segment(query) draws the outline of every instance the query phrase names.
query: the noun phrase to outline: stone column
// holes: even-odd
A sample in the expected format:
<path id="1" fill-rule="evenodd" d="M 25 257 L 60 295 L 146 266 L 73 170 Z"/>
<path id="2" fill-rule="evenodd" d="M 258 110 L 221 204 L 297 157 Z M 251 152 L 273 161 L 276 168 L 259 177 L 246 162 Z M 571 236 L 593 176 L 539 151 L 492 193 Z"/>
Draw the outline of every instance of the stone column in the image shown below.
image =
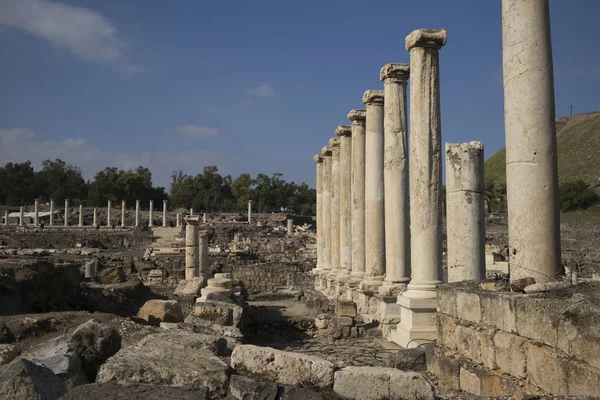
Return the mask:
<path id="1" fill-rule="evenodd" d="M 20 207 L 19 216 L 19 226 L 24 226 L 24 207 L 22 206 Z"/>
<path id="2" fill-rule="evenodd" d="M 199 251 L 198 247 L 199 243 L 198 234 L 199 217 L 190 216 L 185 218 L 186 226 L 186 242 L 185 275 L 186 280 L 200 276 L 199 275 Z"/>
<path id="3" fill-rule="evenodd" d="M 97 227 L 98 223 L 97 222 L 97 208 L 93 208 L 93 226 L 96 227 Z"/>
<path id="4" fill-rule="evenodd" d="M 366 107 L 366 129 L 365 182 L 365 257 L 366 273 L 361 287 L 368 290 L 376 290 L 383 282 L 385 275 L 385 249 L 384 180 L 383 176 L 384 146 L 383 118 L 384 96 L 383 90 L 367 90 L 364 94 L 362 100 Z"/>
<path id="5" fill-rule="evenodd" d="M 111 200 L 108 200 L 107 209 L 107 220 L 106 225 L 107 227 L 111 227 L 111 211 L 112 207 Z"/>
<path id="6" fill-rule="evenodd" d="M 136 200 L 135 218 L 135 225 L 136 227 L 139 226 L 140 208 L 140 200 Z"/>
<path id="7" fill-rule="evenodd" d="M 165 227 L 167 226 L 167 205 L 168 201 L 167 200 L 163 200 L 163 213 L 162 222 L 162 226 Z"/>
<path id="8" fill-rule="evenodd" d="M 203 219 L 202 221 L 203 223 L 207 223 L 207 215 L 205 212 L 203 215 Z"/>
<path id="9" fill-rule="evenodd" d="M 125 228 L 126 225 L 125 220 L 126 200 L 122 200 L 121 213 L 121 227 L 124 228 Z"/>
<path id="10" fill-rule="evenodd" d="M 351 110 L 347 117 L 352 123 L 352 162 L 351 193 L 352 202 L 351 207 L 352 255 L 352 266 L 351 277 L 354 282 L 358 283 L 364 278 L 365 270 L 365 132 L 366 110 Z"/>
<path id="11" fill-rule="evenodd" d="M 150 200 L 149 203 L 149 227 L 152 227 L 153 225 L 153 200 Z"/>
<path id="12" fill-rule="evenodd" d="M 177 213 L 176 216 L 176 227 L 180 227 L 181 222 L 180 221 L 180 217 L 181 217 L 180 213 Z"/>
<path id="13" fill-rule="evenodd" d="M 190 208 L 189 215 L 192 216 L 193 216 L 193 208 Z"/>
<path id="14" fill-rule="evenodd" d="M 411 247 L 411 281 L 406 292 L 397 298 L 401 308 L 401 321 L 391 339 L 404 347 L 414 347 L 421 343 L 421 339 L 430 340 L 436 338 L 436 285 L 440 283 L 442 258 L 442 207 L 441 188 L 442 184 L 440 96 L 439 91 L 439 50 L 446 42 L 446 30 L 417 30 L 406 36 L 406 48 L 410 53 L 410 199 Z"/>
<path id="15" fill-rule="evenodd" d="M 199 271 L 198 276 L 207 279 L 210 277 L 209 272 L 209 240 L 208 232 L 204 231 L 199 233 Z"/>
<path id="16" fill-rule="evenodd" d="M 67 227 L 69 226 L 69 214 L 68 216 L 69 210 L 69 200 L 67 199 L 65 199 L 65 203 L 64 220 L 64 226 Z"/>
<path id="17" fill-rule="evenodd" d="M 446 183 L 447 255 L 448 282 L 470 281 L 481 281 L 485 276 L 485 221 L 484 198 L 484 148 L 482 142 L 472 142 L 461 144 L 446 144 Z"/>
<path id="18" fill-rule="evenodd" d="M 333 138 L 328 142 L 332 152 L 331 175 L 332 182 L 331 187 L 331 207 L 330 211 L 331 215 L 331 271 L 334 277 L 340 273 L 340 201 L 340 141 L 338 138 Z"/>
<path id="19" fill-rule="evenodd" d="M 248 224 L 252 224 L 252 200 L 248 200 Z"/>
<path id="20" fill-rule="evenodd" d="M 5 209 L 5 218 L 4 225 L 7 226 L 9 225 L 9 213 L 8 209 Z"/>
<path id="21" fill-rule="evenodd" d="M 323 158 L 317 153 L 313 158 L 316 163 L 316 230 L 317 252 L 317 260 L 316 267 L 313 271 L 318 274 L 322 270 L 324 249 L 323 242 L 323 230 L 325 229 L 322 222 L 323 216 L 322 204 L 323 168 Z"/>
<path id="22" fill-rule="evenodd" d="M 34 202 L 34 226 L 39 226 L 39 201 L 37 198 Z"/>
<path id="23" fill-rule="evenodd" d="M 54 201 L 52 200 L 50 200 L 50 211 L 49 222 L 49 226 L 53 226 L 54 222 Z"/>
<path id="24" fill-rule="evenodd" d="M 78 225 L 79 227 L 83 227 L 83 207 L 80 203 L 79 208 L 79 218 Z"/>
<path id="25" fill-rule="evenodd" d="M 287 219 L 287 235 L 289 236 L 293 235 L 293 220 L 291 219 Z"/>
<path id="26" fill-rule="evenodd" d="M 410 242 L 409 185 L 408 150 L 406 89 L 410 66 L 409 64 L 394 63 L 384 65 L 380 73 L 380 78 L 384 83 L 385 102 L 384 107 L 384 172 L 385 236 L 386 273 L 384 284 L 379 293 L 391 295 L 396 295 L 405 289 L 406 284 L 410 279 Z"/>
<path id="27" fill-rule="evenodd" d="M 558 191 L 557 151 L 552 52 L 548 0 L 502 0 L 502 28 L 506 158 L 506 165 L 510 274 L 511 280 L 526 277 L 533 277 L 538 282 L 546 282 L 562 274 Z"/>
<path id="28" fill-rule="evenodd" d="M 331 249 L 332 242 L 331 225 L 331 194 L 332 172 L 332 153 L 330 148 L 327 146 L 322 148 L 323 165 L 322 192 L 322 236 L 323 246 L 322 269 L 327 272 L 331 270 L 331 260 L 332 256 Z"/>
<path id="29" fill-rule="evenodd" d="M 352 269 L 352 229 L 351 210 L 352 200 L 351 186 L 352 168 L 352 130 L 351 126 L 341 125 L 337 127 L 336 132 L 340 139 L 340 164 L 339 168 L 340 190 L 340 271 L 339 276 L 343 278 L 349 277 Z"/>

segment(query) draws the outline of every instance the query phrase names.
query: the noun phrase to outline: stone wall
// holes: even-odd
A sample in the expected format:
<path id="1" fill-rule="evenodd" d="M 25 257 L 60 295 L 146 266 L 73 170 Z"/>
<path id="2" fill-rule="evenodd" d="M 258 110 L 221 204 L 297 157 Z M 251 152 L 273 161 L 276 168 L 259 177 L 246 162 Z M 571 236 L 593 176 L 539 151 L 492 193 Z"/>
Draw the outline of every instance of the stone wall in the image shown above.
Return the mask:
<path id="1" fill-rule="evenodd" d="M 574 289 L 531 295 L 483 290 L 476 284 L 459 283 L 438 286 L 438 343 L 428 351 L 428 370 L 439 377 L 441 383 L 451 389 L 459 389 L 480 396 L 527 395 L 558 395 L 581 396 L 596 395 L 600 386 L 600 332 L 597 328 L 600 321 L 600 286 L 581 284 Z"/>
<path id="2" fill-rule="evenodd" d="M 232 272 L 235 279 L 243 282 L 250 294 L 255 293 L 269 293 L 273 294 L 293 290 L 309 290 L 314 288 L 314 277 L 310 271 L 314 268 L 314 264 L 303 262 L 270 262 L 268 263 L 236 264 L 232 265 L 228 268 L 223 268 L 227 272 Z"/>

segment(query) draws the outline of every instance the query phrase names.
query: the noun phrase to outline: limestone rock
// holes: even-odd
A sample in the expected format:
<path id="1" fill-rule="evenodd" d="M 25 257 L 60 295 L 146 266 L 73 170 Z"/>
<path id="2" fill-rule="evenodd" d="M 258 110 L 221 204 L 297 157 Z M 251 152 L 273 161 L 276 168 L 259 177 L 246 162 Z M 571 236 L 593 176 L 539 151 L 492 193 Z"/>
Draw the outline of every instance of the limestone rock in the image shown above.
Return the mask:
<path id="1" fill-rule="evenodd" d="M 81 359 L 77 353 L 72 349 L 68 340 L 63 337 L 50 340 L 36 349 L 21 356 L 21 357 L 37 364 L 42 365 L 51 370 L 57 377 L 65 382 L 67 388 L 71 388 L 88 382 L 83 369 Z"/>
<path id="2" fill-rule="evenodd" d="M 309 384 L 315 387 L 328 388 L 332 386 L 333 382 L 334 365 L 330 362 L 314 356 L 278 350 L 268 347 L 262 347 L 251 345 L 239 345 L 233 351 L 231 358 L 232 368 L 242 375 L 249 376 L 256 379 L 274 381 L 288 385 Z"/>
<path id="3" fill-rule="evenodd" d="M 100 271 L 99 275 L 99 279 L 100 283 L 105 284 L 111 284 L 122 283 L 126 281 L 127 277 L 122 267 L 115 267 L 111 268 L 107 268 Z"/>
<path id="4" fill-rule="evenodd" d="M 278 400 L 324 400 L 324 398 L 321 394 L 308 389 L 290 386 L 280 386 L 280 396 Z"/>
<path id="5" fill-rule="evenodd" d="M 148 336 L 134 346 L 122 349 L 101 366 L 96 381 L 98 383 L 114 382 L 122 384 L 147 384 L 173 386 L 186 386 L 194 388 L 207 387 L 210 399 L 217 399 L 224 398 L 226 394 L 229 376 L 229 367 L 214 354 L 219 351 L 222 342 L 219 338 L 182 331 L 168 331 L 163 333 Z"/>
<path id="6" fill-rule="evenodd" d="M 531 294 L 553 290 L 564 289 L 570 287 L 572 284 L 569 282 L 562 281 L 560 282 L 534 283 L 524 288 L 524 292 L 527 294 Z"/>
<path id="7" fill-rule="evenodd" d="M 180 306 L 178 302 L 174 300 L 148 300 L 138 312 L 137 317 L 147 321 L 154 325 L 158 325 L 162 322 L 179 322 L 183 321 L 183 314 Z"/>
<path id="8" fill-rule="evenodd" d="M 19 358 L 8 364 L 0 367 L 0 398 L 14 400 L 29 400 L 34 399 L 55 400 L 67 392 L 67 387 L 64 381 L 59 378 L 48 368 L 23 358 Z"/>
<path id="9" fill-rule="evenodd" d="M 534 278 L 530 277 L 525 277 L 519 279 L 511 280 L 510 287 L 513 292 L 517 292 L 520 293 L 524 292 L 525 287 L 526 287 L 535 283 L 536 282 Z"/>
<path id="10" fill-rule="evenodd" d="M 71 390 L 60 399 L 63 400 L 79 400 L 83 399 L 88 400 L 132 400 L 136 399 L 153 400 L 208 400 L 208 392 L 206 388 L 177 387 L 135 384 L 122 385 L 112 382 L 108 383 L 100 384 L 95 383 L 79 386 Z"/>
<path id="11" fill-rule="evenodd" d="M 19 355 L 19 352 L 17 348 L 14 344 L 0 344 L 0 365 L 8 364 L 10 362 L 14 359 Z"/>
<path id="12" fill-rule="evenodd" d="M 344 317 L 344 316 L 353 318 L 357 317 L 357 308 L 355 303 L 351 301 L 348 301 L 340 300 L 336 302 L 335 313 L 338 316 Z"/>
<path id="13" fill-rule="evenodd" d="M 180 296 L 184 296 L 188 295 L 199 296 L 201 288 L 205 285 L 205 279 L 202 277 L 193 277 L 195 278 L 185 279 L 180 281 L 177 287 L 174 292 L 175 295 Z"/>
<path id="14" fill-rule="evenodd" d="M 433 399 L 434 395 L 432 387 L 421 374 L 413 372 L 406 372 L 392 368 L 376 367 L 347 367 L 335 372 L 334 392 L 339 395 L 349 399 L 366 400 L 378 400 L 386 398 L 420 399 Z"/>
<path id="15" fill-rule="evenodd" d="M 237 400 L 273 400 L 277 399 L 278 387 L 277 383 L 256 381 L 250 378 L 238 375 L 232 375 L 230 379 L 229 388 L 229 396 Z"/>
<path id="16" fill-rule="evenodd" d="M 81 357 L 83 368 L 89 381 L 93 382 L 101 365 L 110 357 L 119 351 L 121 347 L 121 336 L 117 330 L 107 325 L 101 323 L 92 319 L 77 327 L 71 336 L 71 346 L 76 353 Z"/>
<path id="17" fill-rule="evenodd" d="M 243 311 L 242 307 L 236 305 L 231 303 L 216 301 L 208 301 L 204 302 L 197 302 L 192 312 L 192 314 L 200 318 L 208 320 L 223 326 L 237 326 L 241 320 Z"/>

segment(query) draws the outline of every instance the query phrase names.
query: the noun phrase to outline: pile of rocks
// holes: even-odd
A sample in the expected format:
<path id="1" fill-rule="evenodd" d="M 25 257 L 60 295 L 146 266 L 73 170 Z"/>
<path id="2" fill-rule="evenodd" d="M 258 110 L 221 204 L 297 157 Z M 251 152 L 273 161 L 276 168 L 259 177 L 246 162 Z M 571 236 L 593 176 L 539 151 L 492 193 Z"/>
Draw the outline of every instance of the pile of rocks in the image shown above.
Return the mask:
<path id="1" fill-rule="evenodd" d="M 335 314 L 333 315 L 324 313 L 318 314 L 315 320 L 315 327 L 324 331 L 323 333 L 330 335 L 336 340 L 342 339 L 363 337 L 366 335 L 366 331 L 362 323 L 357 318 L 357 308 L 355 303 L 351 301 L 337 300 L 335 307 Z"/>

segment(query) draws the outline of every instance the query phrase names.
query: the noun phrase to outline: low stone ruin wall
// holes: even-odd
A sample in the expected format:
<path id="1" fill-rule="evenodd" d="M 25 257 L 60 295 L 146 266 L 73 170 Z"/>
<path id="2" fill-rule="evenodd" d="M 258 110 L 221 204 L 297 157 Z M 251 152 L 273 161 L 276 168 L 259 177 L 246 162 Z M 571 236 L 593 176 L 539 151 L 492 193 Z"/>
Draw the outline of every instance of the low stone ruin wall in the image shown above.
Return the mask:
<path id="1" fill-rule="evenodd" d="M 268 262 L 270 263 L 250 264 L 233 264 L 228 268 L 224 268 L 225 272 L 232 272 L 234 279 L 242 281 L 250 294 L 255 293 L 269 293 L 273 294 L 293 290 L 308 290 L 313 288 L 314 284 L 314 277 L 310 271 L 315 267 L 311 263 L 299 262 Z"/>
<path id="2" fill-rule="evenodd" d="M 578 396 L 597 395 L 600 384 L 600 332 L 598 328 L 600 321 L 600 287 L 589 284 L 579 285 L 576 293 L 570 289 L 533 295 L 482 290 L 478 284 L 457 283 L 438 286 L 438 343 L 430 349 L 428 356 L 428 371 L 439 377 L 442 383 L 452 389 L 460 389 L 479 396 L 534 395 L 559 395 Z"/>

